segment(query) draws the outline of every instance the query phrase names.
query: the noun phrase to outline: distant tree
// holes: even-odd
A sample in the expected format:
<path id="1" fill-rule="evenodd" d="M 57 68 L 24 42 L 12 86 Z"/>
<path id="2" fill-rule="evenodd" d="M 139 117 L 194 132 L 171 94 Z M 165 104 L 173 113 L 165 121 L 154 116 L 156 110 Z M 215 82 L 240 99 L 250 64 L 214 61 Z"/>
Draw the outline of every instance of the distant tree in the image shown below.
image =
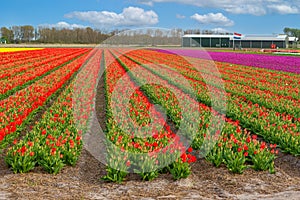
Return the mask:
<path id="1" fill-rule="evenodd" d="M 26 26 L 22 26 L 20 27 L 21 37 L 21 41 L 26 42 L 30 42 L 34 37 L 34 27 L 30 25 L 24 25 Z"/>
<path id="2" fill-rule="evenodd" d="M 300 39 L 300 29 L 292 28 L 285 27 L 283 31 L 285 31 L 283 32 L 289 36 L 296 37 Z"/>
<path id="3" fill-rule="evenodd" d="M 20 26 L 12 26 L 11 30 L 13 31 L 14 37 L 14 41 L 15 43 L 19 43 L 21 40 L 21 30 Z"/>
<path id="4" fill-rule="evenodd" d="M 1 37 L 5 39 L 7 42 L 7 43 L 11 43 L 14 39 L 14 35 L 12 30 L 7 28 L 8 27 L 1 27 Z"/>
<path id="5" fill-rule="evenodd" d="M 97 43 L 97 32 L 92 29 L 91 27 L 88 27 L 85 29 L 86 33 L 86 37 L 85 39 L 86 43 L 94 44 Z"/>

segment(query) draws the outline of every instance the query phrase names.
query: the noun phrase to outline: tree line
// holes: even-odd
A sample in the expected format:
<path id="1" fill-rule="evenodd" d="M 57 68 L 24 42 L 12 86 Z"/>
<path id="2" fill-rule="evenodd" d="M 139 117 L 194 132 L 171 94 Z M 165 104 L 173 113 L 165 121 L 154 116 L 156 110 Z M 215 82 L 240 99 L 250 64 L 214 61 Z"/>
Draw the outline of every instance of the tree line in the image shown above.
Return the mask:
<path id="1" fill-rule="evenodd" d="M 73 29 L 59 28 L 51 27 L 53 28 L 45 27 L 41 27 L 35 28 L 29 24 L 24 26 L 1 27 L 0 31 L 1 33 L 1 39 L 5 39 L 7 43 L 60 43 L 69 44 L 73 43 L 80 44 L 94 44 L 99 43 L 105 40 L 112 35 L 110 33 L 103 33 L 99 30 L 96 30 L 89 27 L 85 28 L 77 28 Z"/>
<path id="2" fill-rule="evenodd" d="M 113 30 L 109 32 L 101 32 L 100 30 L 89 27 L 83 28 L 76 28 L 72 29 L 51 27 L 41 27 L 35 28 L 30 25 L 23 26 L 1 27 L 0 31 L 2 39 L 5 39 L 7 43 L 51 43 L 74 44 L 101 44 L 104 40 L 108 44 L 128 45 L 132 44 L 145 45 L 160 45 L 158 44 L 167 45 L 181 45 L 181 38 L 183 31 L 182 29 L 163 30 L 157 29 L 142 29 L 130 30 L 126 29 L 120 30 Z"/>
<path id="3" fill-rule="evenodd" d="M 212 34 L 217 32 L 212 32 L 208 30 L 190 29 L 186 30 L 178 29 L 165 30 L 159 29 L 147 29 L 125 30 L 127 29 L 119 30 L 115 30 L 108 32 L 101 32 L 100 30 L 89 27 L 83 28 L 76 28 L 72 29 L 52 27 L 44 27 L 40 26 L 36 28 L 30 25 L 25 25 L 23 26 L 1 27 L 0 31 L 1 39 L 3 39 L 8 43 L 51 43 L 74 44 L 99 44 L 104 41 L 108 44 L 128 45 L 132 44 L 145 45 L 181 45 L 181 36 L 184 34 Z"/>
<path id="4" fill-rule="evenodd" d="M 109 32 L 101 32 L 100 30 L 89 27 L 83 28 L 76 28 L 72 29 L 52 27 L 41 27 L 35 28 L 30 25 L 23 26 L 1 27 L 0 31 L 1 39 L 5 39 L 7 43 L 50 43 L 73 44 L 100 44 L 105 40 L 106 44 L 115 45 L 181 45 L 181 38 L 183 31 L 182 29 L 163 30 L 157 29 L 142 29 L 130 30 L 126 29 L 120 30 L 113 30 Z"/>

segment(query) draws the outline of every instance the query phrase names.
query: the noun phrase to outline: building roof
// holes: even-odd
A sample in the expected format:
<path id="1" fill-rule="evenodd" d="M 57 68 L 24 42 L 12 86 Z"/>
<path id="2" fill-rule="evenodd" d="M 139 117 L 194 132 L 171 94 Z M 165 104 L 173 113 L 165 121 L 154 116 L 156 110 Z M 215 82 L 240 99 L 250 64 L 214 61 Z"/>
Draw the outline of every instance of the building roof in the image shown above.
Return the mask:
<path id="1" fill-rule="evenodd" d="M 258 41 L 262 41 L 266 40 L 267 41 L 285 41 L 287 36 L 288 35 L 242 35 L 241 40 L 247 40 Z M 234 35 L 230 35 L 212 34 L 187 34 L 182 37 L 184 38 L 228 38 L 231 40 L 233 40 Z M 293 41 L 298 41 L 298 38 L 294 37 L 288 37 L 288 40 L 292 42 Z M 240 39 L 235 39 L 238 40 Z"/>
<path id="2" fill-rule="evenodd" d="M 192 37 L 195 38 L 199 37 L 204 38 L 230 38 L 234 36 L 232 35 L 225 35 L 217 34 L 219 35 L 213 34 L 187 34 L 182 37 L 188 38 Z"/>
<path id="3" fill-rule="evenodd" d="M 254 36 L 246 36 L 241 38 L 243 39 L 241 40 L 245 40 L 260 41 L 265 41 L 263 40 L 270 41 L 285 41 L 286 39 L 287 38 L 279 37 L 274 37 L 274 36 L 272 37 L 268 36 L 270 37 L 263 36 L 259 36 L 261 37 L 257 36 L 253 37 Z"/>

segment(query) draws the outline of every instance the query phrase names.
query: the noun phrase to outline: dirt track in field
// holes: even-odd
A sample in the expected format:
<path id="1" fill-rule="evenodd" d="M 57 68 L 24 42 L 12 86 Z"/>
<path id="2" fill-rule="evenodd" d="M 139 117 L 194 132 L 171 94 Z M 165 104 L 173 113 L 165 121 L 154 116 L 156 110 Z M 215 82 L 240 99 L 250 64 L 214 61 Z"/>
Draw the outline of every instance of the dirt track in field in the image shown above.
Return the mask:
<path id="1" fill-rule="evenodd" d="M 38 167 L 32 172 L 25 174 L 15 174 L 4 164 L 3 155 L 0 155 L 0 199 L 88 199 L 192 199 L 283 199 L 296 200 L 300 199 L 300 159 L 293 156 L 280 153 L 276 161 L 276 174 L 269 174 L 269 172 L 257 172 L 251 169 L 245 170 L 244 174 L 240 175 L 231 173 L 223 166 L 216 168 L 202 158 L 192 165 L 192 173 L 190 177 L 175 182 L 170 174 L 161 175 L 153 181 L 149 182 L 143 182 L 136 174 L 130 174 L 125 182 L 121 184 L 103 182 L 100 178 L 105 175 L 105 166 L 96 159 L 84 148 L 79 161 L 75 167 L 65 167 L 60 174 L 56 175 L 48 174 Z M 103 94 L 100 93 L 100 98 L 97 98 L 97 110 L 103 110 L 105 106 Z M 99 114 L 97 117 L 102 121 L 101 127 L 106 119 L 104 115 Z M 103 91 L 103 81 L 100 80 L 99 91 Z"/>
<path id="2" fill-rule="evenodd" d="M 172 176 L 168 174 L 161 175 L 153 181 L 149 182 L 142 182 L 137 175 L 131 174 L 125 182 L 121 184 L 109 183 L 100 180 L 101 176 L 105 175 L 105 166 L 95 159 L 85 149 L 76 167 L 67 167 L 63 169 L 61 173 L 55 176 L 44 172 L 41 168 L 37 168 L 32 172 L 25 174 L 14 174 L 5 166 L 2 157 L 0 168 L 0 199 L 263 199 L 300 199 L 300 160 L 291 156 L 281 155 L 276 162 L 276 174 L 270 174 L 267 172 L 257 172 L 250 169 L 246 170 L 243 175 L 232 174 L 224 167 L 216 168 L 204 160 L 200 160 L 192 165 L 192 174 L 189 178 L 176 181 L 172 180 Z"/>

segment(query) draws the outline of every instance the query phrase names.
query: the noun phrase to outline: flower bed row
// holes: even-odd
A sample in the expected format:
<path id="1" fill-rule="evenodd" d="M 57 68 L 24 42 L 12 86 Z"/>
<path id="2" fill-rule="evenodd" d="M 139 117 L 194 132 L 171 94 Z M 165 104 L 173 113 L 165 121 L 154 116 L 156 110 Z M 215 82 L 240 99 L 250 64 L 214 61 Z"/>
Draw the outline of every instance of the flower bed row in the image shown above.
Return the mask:
<path id="1" fill-rule="evenodd" d="M 254 103 L 257 103 L 267 108 L 276 110 L 281 113 L 285 113 L 290 114 L 297 118 L 300 117 L 300 101 L 298 91 L 300 91 L 299 84 L 296 86 L 294 95 L 290 96 L 279 95 L 268 90 L 269 85 L 265 85 L 263 90 L 256 88 L 250 86 L 255 83 L 250 79 L 245 83 L 241 84 L 230 80 L 237 80 L 235 75 L 229 80 L 224 80 L 226 92 L 237 95 L 241 96 L 245 96 L 246 98 Z M 193 79 L 194 81 L 198 81 L 205 85 L 205 80 L 203 80 L 203 76 L 205 76 L 206 80 L 211 80 L 212 83 L 221 78 L 212 73 L 215 72 L 208 73 L 209 67 L 212 63 L 207 63 L 207 67 L 202 64 L 204 63 L 189 63 L 182 58 L 177 58 L 177 60 L 182 60 L 183 66 L 177 62 L 174 62 L 174 55 L 170 56 L 167 54 L 159 54 L 155 53 L 152 56 L 152 51 L 136 51 L 131 55 L 139 56 L 144 59 L 147 58 L 151 62 L 157 62 L 161 64 L 165 64 L 177 70 L 184 75 L 188 77 Z M 293 98 L 293 96 L 298 98 Z M 194 68 L 197 67 L 197 70 Z"/>
<path id="2" fill-rule="evenodd" d="M 240 97 L 233 95 L 229 95 L 227 103 L 228 107 L 227 112 L 227 116 L 233 119 L 240 121 L 242 126 L 251 130 L 251 131 L 260 135 L 266 140 L 273 143 L 279 144 L 282 150 L 290 153 L 294 155 L 300 155 L 299 140 L 300 140 L 299 133 L 299 123 L 298 118 L 294 118 L 291 116 L 278 113 L 272 110 L 267 109 L 262 107 L 257 104 L 254 104 L 250 101 L 246 101 L 244 97 Z M 197 83 L 197 81 L 193 81 L 192 83 L 197 84 L 194 88 L 196 92 L 197 99 L 207 105 L 211 104 L 208 94 L 204 92 L 207 91 L 205 84 L 201 83 Z M 155 73 L 162 78 L 166 80 L 180 88 L 186 92 L 191 93 L 182 83 L 178 83 L 176 78 L 176 74 L 173 70 L 169 70 L 172 76 L 162 76 L 156 69 L 156 72 L 153 68 L 145 67 Z M 134 57 L 138 62 L 143 62 L 143 59 L 139 57 L 135 57 L 131 53 L 130 56 Z M 183 74 L 185 77 L 187 76 Z"/>
<path id="3" fill-rule="evenodd" d="M 75 122 L 77 127 L 82 133 L 86 133 L 87 129 L 89 125 L 89 121 L 91 116 L 91 112 L 94 111 L 94 105 L 97 89 L 98 79 L 101 68 L 101 62 L 103 55 L 103 49 L 95 49 L 90 52 L 89 59 L 81 68 L 74 81 L 73 88 L 73 113 Z"/>
<path id="4" fill-rule="evenodd" d="M 42 166 L 45 171 L 55 174 L 59 173 L 65 165 L 69 165 L 74 166 L 79 158 L 83 144 L 82 136 L 87 129 L 87 120 L 85 120 L 85 115 L 91 111 L 91 96 L 93 99 L 94 92 L 91 93 L 89 89 L 93 87 L 97 80 L 97 76 L 100 68 L 100 62 L 102 55 L 102 51 L 93 51 L 84 59 L 88 61 L 81 67 L 79 73 L 74 72 L 70 78 L 72 81 L 65 89 L 63 85 L 59 90 L 63 90 L 53 104 L 45 112 L 39 121 L 32 127 L 30 131 L 26 133 L 25 137 L 19 141 L 15 139 L 13 142 L 13 146 L 9 148 L 4 159 L 10 168 L 16 173 L 24 173 L 29 171 L 38 166 Z M 74 101 L 80 102 L 80 114 L 74 112 L 74 105 L 78 105 Z M 86 90 L 81 97 L 78 92 L 80 90 L 81 91 Z"/>
<path id="5" fill-rule="evenodd" d="M 184 122 L 186 124 L 191 123 L 196 120 L 198 130 L 189 132 L 193 128 L 185 125 L 184 129 L 193 139 L 192 146 L 197 149 L 201 149 L 201 151 L 210 150 L 206 157 L 206 159 L 218 166 L 224 162 L 229 170 L 236 173 L 242 173 L 244 169 L 248 166 L 252 167 L 257 170 L 269 170 L 273 173 L 274 169 L 275 150 L 269 150 L 265 143 L 257 141 L 256 137 L 251 138 L 250 134 L 247 130 L 243 130 L 238 124 L 238 122 L 233 122 L 227 118 L 222 117 L 225 121 L 223 129 L 220 121 L 217 120 L 210 123 L 212 115 L 217 115 L 219 114 L 205 105 L 188 96 L 184 92 L 174 85 L 168 80 L 159 82 L 161 79 L 158 74 L 171 77 L 178 81 L 178 76 L 170 71 L 167 73 L 162 73 L 158 66 L 155 70 L 146 69 L 145 68 L 140 68 L 141 72 L 134 78 L 145 83 L 149 80 L 154 80 L 159 83 L 153 86 L 153 85 L 146 84 L 141 88 L 147 96 L 156 103 L 158 103 L 166 109 L 168 115 L 177 126 Z M 200 117 L 195 119 L 194 116 L 185 116 L 179 106 L 175 103 L 177 98 L 181 98 L 182 94 L 188 102 L 191 102 L 190 105 L 198 105 L 199 109 Z M 124 68 L 128 68 L 128 70 L 133 70 L 138 67 L 137 63 L 124 56 L 117 54 Z M 169 89 L 176 92 L 176 97 Z M 153 64 L 150 68 L 156 68 Z M 148 74 L 150 70 L 152 73 Z M 179 83 L 183 85 L 185 83 Z"/>
<path id="6" fill-rule="evenodd" d="M 43 106 L 47 99 L 61 87 L 82 65 L 86 60 L 88 54 L 83 54 L 81 57 L 61 67 L 43 78 L 39 80 L 27 87 L 15 93 L 14 95 L 10 96 L 6 99 L 0 101 L 0 144 L 1 148 L 5 147 L 8 144 L 24 129 L 26 124 L 30 121 L 37 110 L 42 106 Z"/>
<path id="7" fill-rule="evenodd" d="M 22 73 L 20 73 L 20 70 L 15 71 L 11 71 L 9 77 L 0 80 L 0 99 L 2 99 L 6 98 L 10 95 L 23 88 L 24 88 L 33 83 L 37 80 L 42 78 L 45 76 L 63 65 L 68 63 L 80 56 L 88 51 L 88 49 L 83 49 L 80 51 L 71 52 L 67 52 L 67 54 L 63 54 L 52 58 L 46 59 L 40 62 L 32 64 L 28 64 L 28 65 L 22 67 Z"/>
<path id="8" fill-rule="evenodd" d="M 149 110 L 153 105 L 136 86 L 129 75 L 117 60 L 106 50 L 105 55 L 106 70 L 104 76 L 105 80 L 106 102 L 107 130 L 106 134 L 107 140 L 107 175 L 102 179 L 119 182 L 125 179 L 128 173 L 132 171 L 139 174 L 143 180 L 151 180 L 157 177 L 159 173 L 169 171 L 175 179 L 186 177 L 191 173 L 189 163 L 194 162 L 196 158 L 189 153 L 193 150 L 190 148 L 188 153 L 177 135 L 175 135 L 158 110 L 153 108 L 152 113 L 156 118 L 152 121 L 153 125 L 144 130 L 149 124 L 151 120 L 149 117 Z M 126 87 L 118 88 L 117 85 L 121 78 L 126 83 Z M 129 102 L 123 97 L 129 94 Z M 123 106 L 129 104 L 128 110 Z M 133 88 L 133 94 L 129 93 Z"/>
<path id="9" fill-rule="evenodd" d="M 177 55 L 167 54 L 167 56 L 173 63 L 190 69 L 195 70 L 194 66 L 202 66 L 197 68 L 201 73 L 205 74 L 209 73 L 210 75 L 215 76 L 215 71 L 210 71 L 210 65 L 216 65 L 216 66 L 221 74 L 223 79 L 232 82 L 239 84 L 245 85 L 265 91 L 269 91 L 275 94 L 281 95 L 293 98 L 299 100 L 299 93 L 300 91 L 299 86 L 300 76 L 296 74 L 286 73 L 279 73 L 279 72 L 244 66 L 235 65 L 231 63 L 217 62 L 213 62 L 207 54 L 206 60 L 202 59 L 198 59 L 190 57 L 184 57 Z M 159 59 L 162 64 L 164 60 L 160 58 L 164 53 L 153 51 L 142 51 L 148 55 L 150 59 Z"/>
<path id="10" fill-rule="evenodd" d="M 66 164 L 74 166 L 78 160 L 82 147 L 81 133 L 78 132 L 74 124 L 72 108 L 72 90 L 73 84 L 70 84 L 60 95 L 50 108 L 43 114 L 41 119 L 26 135 L 22 140 L 18 141 L 15 139 L 13 142 L 14 145 L 8 149 L 5 160 L 9 167 L 16 173 L 24 173 L 31 170 L 38 165 L 43 167 L 43 169 L 49 173 L 57 174 Z"/>
<path id="11" fill-rule="evenodd" d="M 39 57 L 43 57 L 47 54 L 53 50 L 50 49 L 41 49 L 43 50 L 38 50 L 34 51 L 34 53 L 31 51 L 13 52 L 1 52 L 0 55 L 0 65 L 2 66 L 7 65 L 9 69 L 10 63 L 15 63 L 11 66 L 14 66 L 16 64 L 18 65 L 19 63 L 18 62 L 22 63 L 26 60 L 38 59 L 39 61 Z M 0 68 L 0 71 L 4 69 L 7 69 L 5 68 Z"/>
<path id="12" fill-rule="evenodd" d="M 51 51 L 49 50 L 40 55 L 38 58 L 28 59 L 20 61 L 18 60 L 13 61 L 15 62 L 11 62 L 8 64 L 4 64 L 0 65 L 0 67 L 4 67 L 3 68 L 0 72 L 0 78 L 3 79 L 11 78 L 12 77 L 18 75 L 27 71 L 48 63 L 67 56 L 71 56 L 72 54 L 79 53 L 83 51 L 86 51 L 88 49 L 61 49 L 55 50 L 57 49 L 52 49 Z"/>
<path id="13" fill-rule="evenodd" d="M 62 48 L 58 49 L 50 48 L 48 49 L 49 48 L 37 51 L 25 51 L 21 54 L 15 55 L 13 55 L 18 53 L 14 52 L 7 63 L 4 62 L 0 64 L 0 78 L 5 78 L 15 74 L 15 73 L 12 72 L 21 72 L 27 69 L 26 66 L 31 65 L 33 66 L 41 62 L 42 63 L 46 63 L 45 60 L 48 59 L 54 58 L 63 55 L 70 55 L 73 53 L 78 52 L 83 50 L 81 49 L 72 49 Z M 1 53 L 0 57 L 4 57 Z"/>

